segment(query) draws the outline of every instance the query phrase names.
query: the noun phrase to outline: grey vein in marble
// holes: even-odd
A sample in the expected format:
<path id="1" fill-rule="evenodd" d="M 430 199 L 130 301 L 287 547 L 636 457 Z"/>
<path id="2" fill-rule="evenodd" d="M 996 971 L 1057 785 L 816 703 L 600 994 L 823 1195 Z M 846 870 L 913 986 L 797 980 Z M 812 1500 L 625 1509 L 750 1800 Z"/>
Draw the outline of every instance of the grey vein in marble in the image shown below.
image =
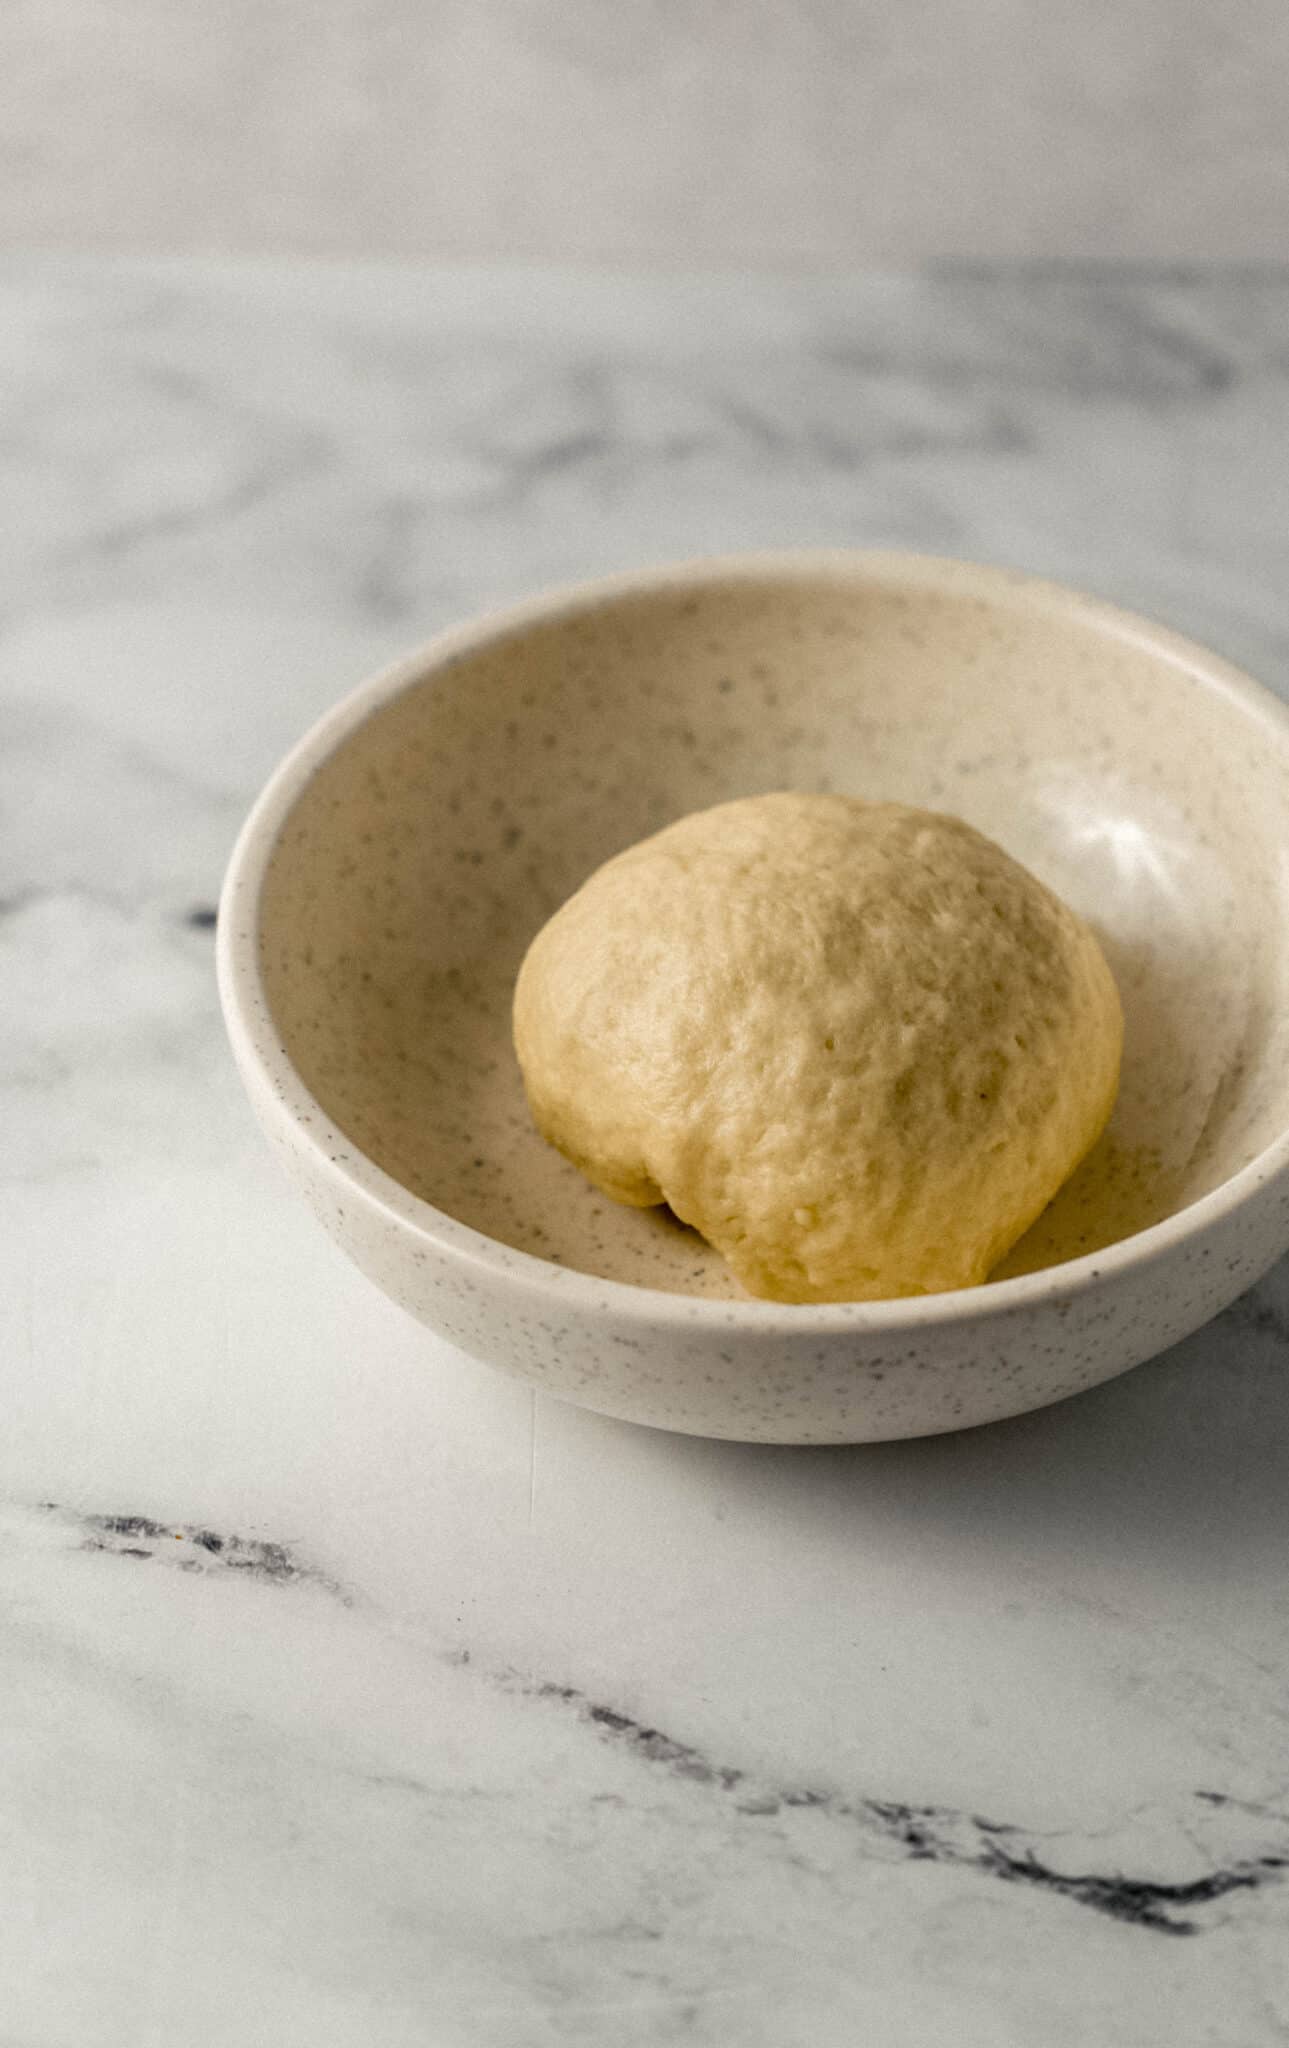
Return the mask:
<path id="1" fill-rule="evenodd" d="M 139 1513 L 83 1513 L 71 1519 L 81 1534 L 83 1549 L 123 1557 L 159 1562 L 187 1572 L 240 1572 L 281 1586 L 301 1582 L 318 1585 L 346 1603 L 350 1598 L 342 1587 L 315 1568 L 301 1562 L 287 1545 L 274 1540 L 219 1533 L 201 1524 L 171 1525 Z M 42 1513 L 60 1517 L 58 1503 L 41 1503 Z"/>
<path id="2" fill-rule="evenodd" d="M 1007 1883 L 1029 1885 L 1138 1928 L 1170 1935 L 1195 1935 L 1214 1922 L 1200 1912 L 1283 1880 L 1289 1869 L 1289 1811 L 1200 1789 L 1182 1826 L 1197 1846 L 1224 1856 L 1195 1878 L 1168 1881 L 1110 1868 L 1099 1872 L 1061 1868 L 1061 1835 L 1034 1835 L 1021 1824 L 869 1795 L 848 1796 L 817 1786 L 768 1784 L 739 1765 L 714 1760 L 694 1746 L 561 1682 L 526 1679 L 513 1671 L 481 1672 L 467 1650 L 437 1653 L 441 1659 L 509 1695 L 571 1708 L 593 1736 L 621 1748 L 630 1759 L 732 1803 L 736 1814 L 751 1822 L 792 1821 L 797 1814 L 853 1828 L 870 1854 L 896 1849 L 912 1861 L 955 1866 Z M 197 1524 L 172 1525 L 138 1513 L 67 1513 L 47 1501 L 40 1510 L 79 1536 L 83 1549 L 129 1559 L 156 1561 L 185 1572 L 236 1571 L 277 1586 L 310 1585 L 351 1606 L 353 1594 L 278 1541 L 221 1534 Z"/>
<path id="3" fill-rule="evenodd" d="M 1263 1842 L 1274 1836 L 1277 1842 L 1185 1882 L 1163 1882 L 1119 1872 L 1062 1871 L 1043 1859 L 1024 1827 L 940 1808 L 867 1797 L 847 1799 L 813 1787 L 770 1788 L 751 1782 L 740 1768 L 712 1763 L 692 1747 L 611 1708 L 584 1700 L 574 1688 L 547 1683 L 536 1688 L 537 1696 L 575 1704 L 588 1722 L 647 1762 L 736 1798 L 737 1812 L 757 1819 L 800 1810 L 852 1823 L 907 1852 L 910 1859 L 960 1865 L 1010 1883 L 1028 1883 L 1129 1924 L 1167 1934 L 1186 1935 L 1199 1932 L 1202 1924 L 1189 1913 L 1239 1892 L 1282 1881 L 1289 1866 L 1289 1817 L 1265 1806 L 1252 1809 L 1250 1817 L 1261 1829 Z M 1198 1792 L 1195 1797 L 1201 1821 L 1206 1807 L 1226 1805 L 1222 1796 Z"/>

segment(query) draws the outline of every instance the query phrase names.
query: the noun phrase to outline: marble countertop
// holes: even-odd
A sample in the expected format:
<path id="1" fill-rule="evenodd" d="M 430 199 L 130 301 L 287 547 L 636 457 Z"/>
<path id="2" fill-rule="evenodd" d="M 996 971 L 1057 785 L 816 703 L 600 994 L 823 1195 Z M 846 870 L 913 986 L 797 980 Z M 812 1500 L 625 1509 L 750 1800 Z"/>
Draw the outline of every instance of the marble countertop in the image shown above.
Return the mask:
<path id="1" fill-rule="evenodd" d="M 824 1453 L 751 1448 L 653 1435 L 538 1399 L 424 1334 L 345 1265 L 277 1176 L 230 1072 L 211 977 L 212 908 L 234 829 L 274 759 L 353 680 L 449 620 L 543 584 L 667 556 L 783 542 L 901 544 L 1034 566 L 1158 613 L 1289 687 L 1289 276 L 1117 278 L 1034 272 L 778 282 L 512 272 L 31 262 L 0 279 L 7 534 L 0 600 L 4 821 L 0 883 L 0 1300 L 6 1426 L 0 1436 L 0 2040 L 5 2048 L 540 2048 L 554 2043 L 873 2048 L 1269 2048 L 1289 2035 L 1289 1266 L 1178 1351 L 1066 1406 L 962 1437 Z"/>

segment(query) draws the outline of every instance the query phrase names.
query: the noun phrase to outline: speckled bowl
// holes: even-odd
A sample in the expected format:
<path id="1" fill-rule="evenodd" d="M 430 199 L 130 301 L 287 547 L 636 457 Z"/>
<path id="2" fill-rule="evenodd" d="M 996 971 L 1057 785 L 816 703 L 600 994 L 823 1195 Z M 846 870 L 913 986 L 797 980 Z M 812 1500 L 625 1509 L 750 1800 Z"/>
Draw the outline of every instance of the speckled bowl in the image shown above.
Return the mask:
<path id="1" fill-rule="evenodd" d="M 233 1047 L 257 1114 L 313 1210 L 376 1285 L 463 1350 L 600 1411 L 681 1431 L 778 1442 L 844 1442 L 938 1432 L 1047 1404 L 1120 1372 L 1193 1330 L 1258 1277 L 1289 1243 L 1289 712 L 1217 658 L 1160 629 L 1079 595 L 996 569 L 898 555 L 808 554 L 690 564 L 545 597 L 451 633 L 361 688 L 313 730 L 274 775 L 242 833 L 228 875 L 219 920 L 219 976 Z M 781 787 L 833 789 L 948 808 L 990 833 L 1093 920 L 1125 999 L 1127 1036 L 1121 1100 L 1103 1142 L 987 1286 L 887 1304 L 784 1308 L 747 1299 L 703 1242 L 663 1213 L 616 1209 L 531 1130 L 508 1037 L 512 977 L 534 930 L 602 859 L 670 819 L 723 797 Z"/>

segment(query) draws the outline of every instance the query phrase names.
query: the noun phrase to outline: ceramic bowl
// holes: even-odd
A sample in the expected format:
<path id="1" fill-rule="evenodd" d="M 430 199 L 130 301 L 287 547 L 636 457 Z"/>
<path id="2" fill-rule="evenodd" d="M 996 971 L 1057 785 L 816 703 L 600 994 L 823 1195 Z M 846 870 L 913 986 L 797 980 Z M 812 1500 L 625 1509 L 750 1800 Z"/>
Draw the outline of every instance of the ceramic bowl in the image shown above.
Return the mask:
<path id="1" fill-rule="evenodd" d="M 1119 1373 L 1195 1329 L 1253 1281 L 1289 1245 L 1289 712 L 1218 658 L 1155 626 L 1062 588 L 995 569 L 901 555 L 830 553 L 703 561 L 555 594 L 451 632 L 359 689 L 310 733 L 271 778 L 234 851 L 218 919 L 221 988 L 234 1050 L 257 1115 L 314 1212 L 364 1272 L 405 1309 L 465 1351 L 590 1408 L 679 1431 L 776 1442 L 846 1442 L 941 1432 L 1047 1404 Z M 1123 1087 L 1107 1136 L 985 1287 L 889 1303 L 783 1307 L 746 1298 L 713 1252 L 667 1214 L 616 1208 L 542 1142 L 530 1126 L 508 1037 L 512 980 L 532 933 L 600 861 L 671 819 L 719 799 L 773 789 L 836 790 L 947 809 L 991 834 L 1095 924 L 1117 976 L 1127 1017 Z"/>

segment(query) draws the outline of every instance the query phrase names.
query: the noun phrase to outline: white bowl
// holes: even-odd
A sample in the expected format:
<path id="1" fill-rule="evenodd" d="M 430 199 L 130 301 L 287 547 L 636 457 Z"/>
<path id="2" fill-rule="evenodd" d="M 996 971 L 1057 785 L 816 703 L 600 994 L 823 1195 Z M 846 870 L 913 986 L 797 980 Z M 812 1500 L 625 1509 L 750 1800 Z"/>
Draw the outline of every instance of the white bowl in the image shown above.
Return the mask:
<path id="1" fill-rule="evenodd" d="M 678 1430 L 770 1442 L 845 1442 L 930 1433 L 1017 1413 L 1105 1380 L 1189 1333 L 1249 1285 L 1289 1242 L 1289 712 L 1250 680 L 1177 636 L 1075 593 L 1000 570 L 902 555 L 826 553 L 696 562 L 555 594 L 451 632 L 360 688 L 310 733 L 270 779 L 233 853 L 218 921 L 220 982 L 232 1045 L 257 1114 L 310 1205 L 349 1255 L 391 1297 L 465 1351 L 602 1412 Z M 1120 983 L 1127 1023 L 1123 1087 L 1108 1135 L 993 1280 L 980 1289 L 888 1303 L 791 1308 L 749 1300 L 702 1241 L 662 1213 L 618 1209 L 594 1191 L 532 1131 L 508 1039 L 512 978 L 532 932 L 596 864 L 670 818 L 733 795 L 786 786 L 895 798 L 955 811 L 995 837 L 1095 923 Z"/>

